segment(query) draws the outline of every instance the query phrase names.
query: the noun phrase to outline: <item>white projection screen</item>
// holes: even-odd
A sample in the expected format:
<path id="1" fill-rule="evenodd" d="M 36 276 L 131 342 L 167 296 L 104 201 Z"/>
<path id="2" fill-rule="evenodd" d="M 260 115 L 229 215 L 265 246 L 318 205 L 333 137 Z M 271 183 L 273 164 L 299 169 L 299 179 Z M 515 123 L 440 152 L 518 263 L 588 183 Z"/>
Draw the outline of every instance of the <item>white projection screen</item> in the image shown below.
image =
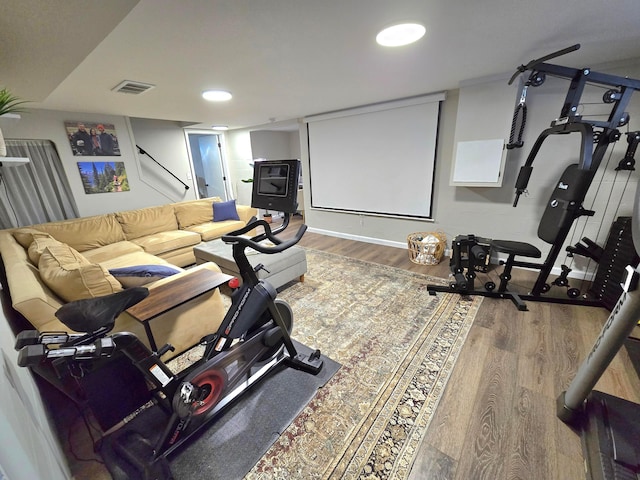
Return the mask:
<path id="1" fill-rule="evenodd" d="M 311 199 L 312 207 L 347 212 L 430 219 L 432 214 L 432 195 L 440 102 L 444 99 L 444 94 L 440 93 L 304 118 L 308 125 Z"/>

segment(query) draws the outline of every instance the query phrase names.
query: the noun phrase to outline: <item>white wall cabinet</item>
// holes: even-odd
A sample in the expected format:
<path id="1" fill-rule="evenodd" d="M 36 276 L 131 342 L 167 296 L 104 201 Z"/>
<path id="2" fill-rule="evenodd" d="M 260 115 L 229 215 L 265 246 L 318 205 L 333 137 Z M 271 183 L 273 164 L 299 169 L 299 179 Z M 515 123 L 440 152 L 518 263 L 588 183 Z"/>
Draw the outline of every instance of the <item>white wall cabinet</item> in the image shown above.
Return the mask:
<path id="1" fill-rule="evenodd" d="M 505 143 L 503 139 L 493 139 L 491 140 L 481 140 L 458 142 L 456 148 L 451 174 L 450 185 L 455 186 L 469 186 L 498 187 L 502 185 L 506 154 Z"/>

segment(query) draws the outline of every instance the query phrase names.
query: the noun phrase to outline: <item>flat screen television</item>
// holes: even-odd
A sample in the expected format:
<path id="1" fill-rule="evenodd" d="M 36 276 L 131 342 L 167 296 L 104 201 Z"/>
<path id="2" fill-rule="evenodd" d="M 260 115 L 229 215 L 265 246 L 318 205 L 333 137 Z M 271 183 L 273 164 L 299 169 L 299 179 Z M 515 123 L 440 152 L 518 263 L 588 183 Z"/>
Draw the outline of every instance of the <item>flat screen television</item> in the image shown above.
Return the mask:
<path id="1" fill-rule="evenodd" d="M 294 160 L 257 160 L 254 164 L 254 170 L 252 200 L 252 207 L 292 214 L 296 212 L 297 208 L 297 195 L 300 171 L 300 161 L 296 159 Z"/>

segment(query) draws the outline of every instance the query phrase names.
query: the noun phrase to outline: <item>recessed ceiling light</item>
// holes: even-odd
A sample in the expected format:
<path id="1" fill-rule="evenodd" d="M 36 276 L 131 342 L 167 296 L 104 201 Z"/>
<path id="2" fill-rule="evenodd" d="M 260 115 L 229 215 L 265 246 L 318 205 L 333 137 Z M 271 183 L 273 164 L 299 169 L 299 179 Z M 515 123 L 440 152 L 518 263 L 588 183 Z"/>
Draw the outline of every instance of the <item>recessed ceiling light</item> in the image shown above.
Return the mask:
<path id="1" fill-rule="evenodd" d="M 203 98 L 209 101 L 226 101 L 231 99 L 232 97 L 231 93 L 226 91 L 220 90 L 207 90 L 202 93 Z"/>
<path id="2" fill-rule="evenodd" d="M 226 131 L 230 128 L 228 126 L 220 125 L 213 125 L 212 128 L 213 130 L 222 131 Z"/>
<path id="3" fill-rule="evenodd" d="M 390 47 L 403 46 L 412 43 L 423 37 L 426 31 L 425 27 L 421 24 L 409 23 L 404 24 L 397 24 L 384 29 L 376 36 L 377 43 L 383 46 L 392 46 Z"/>

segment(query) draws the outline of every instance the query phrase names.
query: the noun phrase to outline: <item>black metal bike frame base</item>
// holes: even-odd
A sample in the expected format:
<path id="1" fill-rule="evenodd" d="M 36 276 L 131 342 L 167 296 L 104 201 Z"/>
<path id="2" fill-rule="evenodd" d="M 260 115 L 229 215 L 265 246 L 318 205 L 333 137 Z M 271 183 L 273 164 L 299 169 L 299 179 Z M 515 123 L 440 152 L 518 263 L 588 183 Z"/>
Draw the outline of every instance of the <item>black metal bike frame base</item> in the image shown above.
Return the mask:
<path id="1" fill-rule="evenodd" d="M 580 432 L 587 475 L 587 480 L 604 480 L 635 479 L 640 476 L 640 447 L 637 442 L 640 435 L 640 405 L 597 391 L 593 391 L 585 403 L 584 410 Z"/>
<path id="2" fill-rule="evenodd" d="M 427 289 L 430 294 L 434 296 L 437 292 L 452 293 L 463 295 L 478 295 L 493 298 L 504 299 L 508 299 L 512 301 L 519 311 L 528 311 L 525 301 L 531 301 L 574 305 L 600 307 L 606 307 L 601 301 L 596 299 L 572 298 L 550 297 L 538 295 L 524 294 L 520 294 L 508 291 L 503 292 L 483 290 L 470 290 L 464 291 L 452 288 L 448 286 L 432 285 L 427 285 Z"/>
<path id="3" fill-rule="evenodd" d="M 174 414 L 170 414 L 156 404 L 141 412 L 138 416 L 121 428 L 112 432 L 101 439 L 100 444 L 105 450 L 102 452 L 107 468 L 114 478 L 138 478 L 145 480 L 152 478 L 158 480 L 173 480 L 168 461 L 173 454 L 183 448 L 188 448 L 197 433 L 211 426 L 211 422 L 219 417 L 233 402 L 285 363 L 289 355 L 282 351 L 266 362 L 221 399 L 210 411 L 185 425 L 185 429 L 176 442 L 168 446 L 163 444 L 162 450 L 158 450 L 158 444 L 162 442 L 162 431 L 168 423 L 181 422 Z M 134 453 L 135 458 L 123 456 L 121 451 L 130 451 Z M 161 470 L 165 471 L 163 476 L 158 474 Z M 150 472 L 157 476 L 148 476 Z"/>

